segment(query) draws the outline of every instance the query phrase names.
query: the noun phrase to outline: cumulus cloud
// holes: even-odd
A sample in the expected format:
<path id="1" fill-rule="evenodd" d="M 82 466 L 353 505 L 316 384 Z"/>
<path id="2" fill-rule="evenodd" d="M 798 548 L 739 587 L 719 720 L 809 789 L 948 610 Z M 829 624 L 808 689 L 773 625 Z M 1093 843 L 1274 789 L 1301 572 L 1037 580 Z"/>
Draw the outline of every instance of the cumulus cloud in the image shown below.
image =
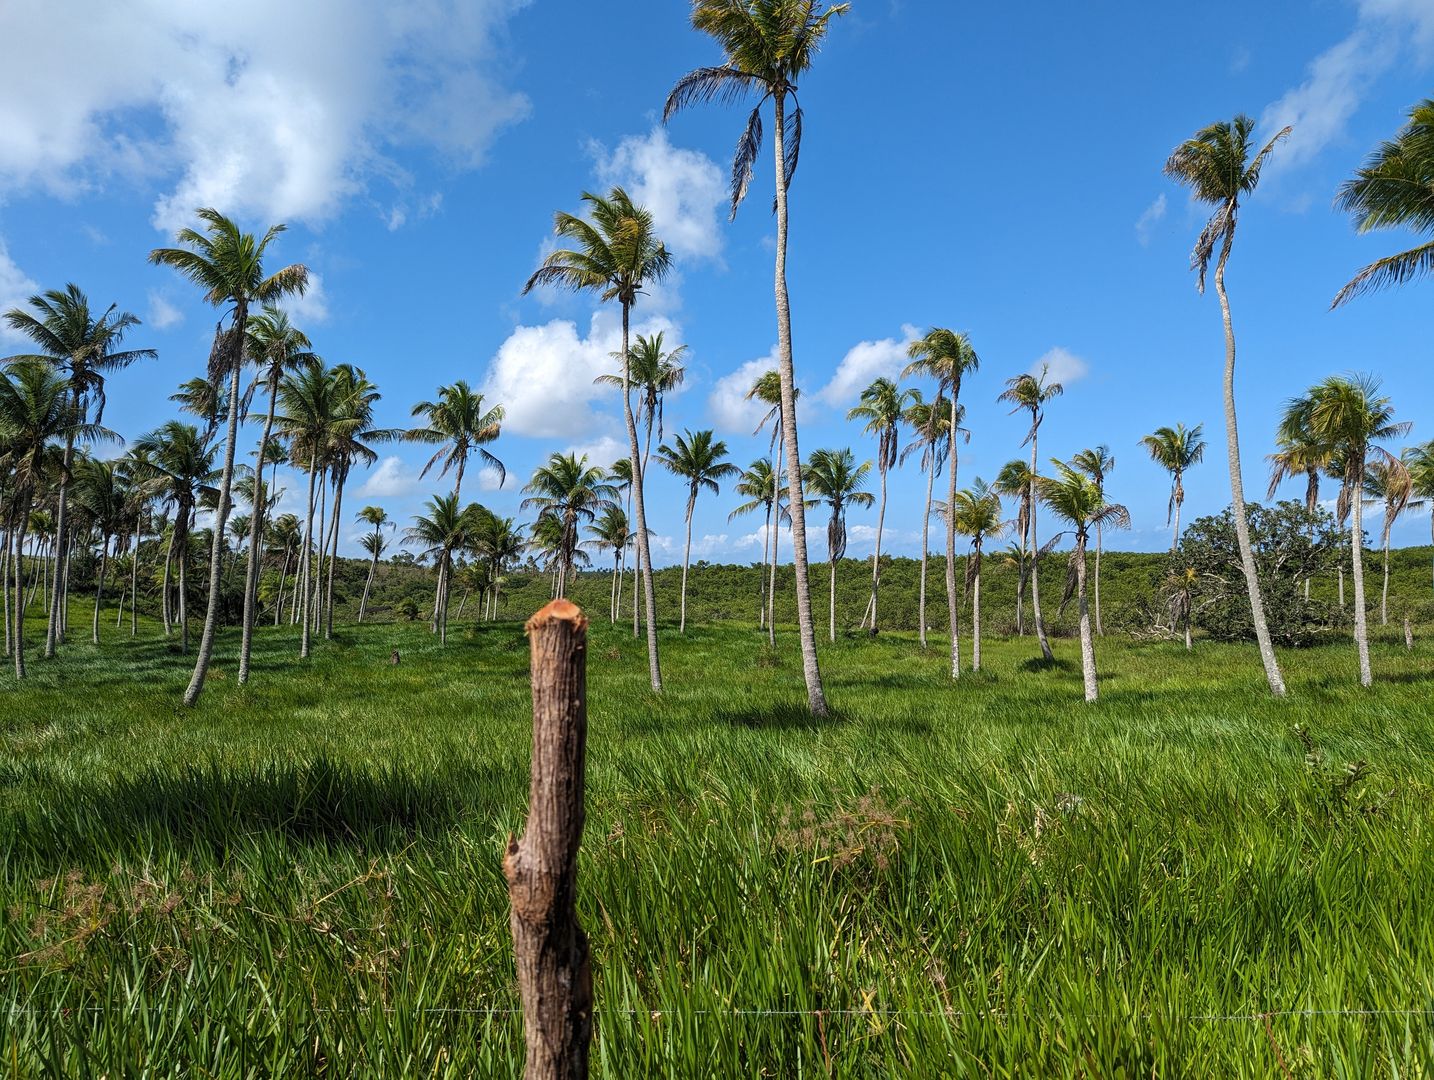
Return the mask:
<path id="1" fill-rule="evenodd" d="M 656 126 L 647 136 L 627 136 L 610 152 L 600 144 L 593 144 L 597 177 L 602 187 L 623 186 L 637 203 L 651 210 L 656 231 L 668 248 L 678 257 L 716 259 L 721 255 L 722 237 L 718 209 L 728 198 L 721 172 L 713 160 L 701 152 L 672 146 L 665 129 Z"/>
<path id="2" fill-rule="evenodd" d="M 0 191 L 33 187 L 63 193 L 98 186 L 114 174 L 154 181 L 165 189 L 155 204 L 154 223 L 165 232 L 186 221 L 195 206 L 216 205 L 245 218 L 317 222 L 331 216 L 347 199 L 379 183 L 405 194 L 413 179 L 394 161 L 394 150 L 417 146 L 462 169 L 480 164 L 498 131 L 528 114 L 527 100 L 502 86 L 501 36 L 507 21 L 527 0 L 443 0 L 397 5 L 377 0 L 318 0 L 296 5 L 279 0 L 253 0 L 215 19 L 209 7 L 180 0 L 141 0 L 132 4 L 78 2 L 56 6 L 40 0 L 8 0 L 0 9 L 0 38 L 9 48 L 0 72 Z"/>
<path id="3" fill-rule="evenodd" d="M 1142 212 L 1135 225 L 1135 229 L 1138 241 L 1143 247 L 1149 244 L 1152 228 L 1166 216 L 1168 205 L 1166 194 L 1162 193 Z"/>
<path id="4" fill-rule="evenodd" d="M 500 474 L 498 469 L 490 465 L 484 465 L 479 468 L 477 475 L 477 487 L 479 491 L 490 492 L 497 491 L 504 486 L 504 477 Z"/>
<path id="5" fill-rule="evenodd" d="M 708 410 L 713 423 L 724 432 L 743 435 L 751 434 L 771 407 L 746 397 L 757 379 L 765 373 L 778 367 L 778 347 L 774 345 L 768 355 L 746 362 L 734 371 L 718 379 L 708 397 Z"/>
<path id="6" fill-rule="evenodd" d="M 589 465 L 608 468 L 616 461 L 629 456 L 630 448 L 625 438 L 619 438 L 614 435 L 603 435 L 597 438 L 566 447 L 565 452 L 580 457 L 587 457 Z"/>
<path id="7" fill-rule="evenodd" d="M 302 296 L 291 296 L 284 300 L 284 308 L 299 326 L 325 322 L 329 317 L 328 299 L 325 289 L 322 275 L 314 271 L 310 271 L 306 290 Z"/>
<path id="8" fill-rule="evenodd" d="M 1308 77 L 1266 108 L 1260 120 L 1267 135 L 1288 125 L 1294 128 L 1287 144 L 1272 161 L 1271 169 L 1291 168 L 1314 159 L 1323 149 L 1343 136 L 1348 122 L 1360 106 L 1374 82 L 1411 53 L 1420 66 L 1427 65 L 1434 42 L 1434 5 L 1427 0 L 1358 0 L 1356 25 L 1349 35 L 1316 57 L 1308 67 Z"/>
<path id="9" fill-rule="evenodd" d="M 902 328 L 903 337 L 860 342 L 849 350 L 839 364 L 830 382 L 818 392 L 818 397 L 826 404 L 836 408 L 846 408 L 855 404 L 860 394 L 875 378 L 884 376 L 895 380 L 909 361 L 906 350 L 920 335 L 920 329 L 907 323 Z"/>
<path id="10" fill-rule="evenodd" d="M 357 493 L 361 497 L 400 497 L 409 495 L 416 491 L 419 483 L 418 471 L 410 468 L 400 457 L 386 455 L 369 475 Z"/>
<path id="11" fill-rule="evenodd" d="M 38 293 L 39 288 L 35 281 L 23 272 L 10 256 L 4 241 L 0 238 L 0 311 L 6 311 L 12 308 L 24 306 L 29 297 Z M 15 341 L 21 337 L 0 319 L 0 340 Z"/>
<path id="12" fill-rule="evenodd" d="M 184 321 L 184 313 L 165 297 L 161 291 L 152 289 L 148 293 L 148 313 L 146 321 L 149 326 L 159 330 L 164 330 L 178 325 Z"/>
<path id="13" fill-rule="evenodd" d="M 1090 370 L 1087 361 L 1064 347 L 1056 346 L 1049 350 L 1034 362 L 1028 370 L 1031 375 L 1038 375 L 1045 369 L 1049 381 L 1058 382 L 1068 386 L 1086 376 Z"/>

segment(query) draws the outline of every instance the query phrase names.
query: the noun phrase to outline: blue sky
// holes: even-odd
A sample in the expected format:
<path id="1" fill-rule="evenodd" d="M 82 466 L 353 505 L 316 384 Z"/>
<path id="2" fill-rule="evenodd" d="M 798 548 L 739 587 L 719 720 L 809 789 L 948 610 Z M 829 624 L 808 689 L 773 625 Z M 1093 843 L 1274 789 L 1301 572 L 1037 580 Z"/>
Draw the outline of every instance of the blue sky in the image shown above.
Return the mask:
<path id="1" fill-rule="evenodd" d="M 260 0 L 213 20 L 183 0 L 114 5 L 9 0 L 0 11 L 0 306 L 69 281 L 144 318 L 130 342 L 159 349 L 160 360 L 114 378 L 105 422 L 132 437 L 173 415 L 167 394 L 203 369 L 215 315 L 175 274 L 143 261 L 197 205 L 214 204 L 253 227 L 289 222 L 278 255 L 310 266 L 321 286 L 292 311 L 327 361 L 359 364 L 381 388 L 380 422 L 396 426 L 440 384 L 464 377 L 510 410 L 497 452 L 510 469 L 506 488 L 474 482 L 468 492 L 500 512 L 516 514 L 522 480 L 551 450 L 581 448 L 601 464 L 626 454 L 616 393 L 590 385 L 616 343 L 616 318 L 582 297 L 519 294 L 549 242 L 553 210 L 577 208 L 581 190 L 621 183 L 652 207 L 679 272 L 638 304 L 636 324 L 690 345 L 688 384 L 668 404 L 668 427 L 715 427 L 741 465 L 766 451 L 741 396 L 774 349 L 769 157 L 735 223 L 725 220 L 725 176 L 743 113 L 707 107 L 660 127 L 657 112 L 676 77 L 719 56 L 675 0 L 596 5 L 569 0 L 437 0 L 392 8 L 379 0 L 319 0 L 300 6 Z M 1202 124 L 1247 111 L 1267 130 L 1296 125 L 1244 214 L 1228 280 L 1240 346 L 1239 395 L 1248 489 L 1263 493 L 1272 425 L 1283 399 L 1325 374 L 1354 369 L 1378 372 L 1417 441 L 1434 437 L 1427 282 L 1327 312 L 1330 297 L 1359 266 L 1406 243 L 1403 235 L 1358 236 L 1330 204 L 1337 186 L 1429 89 L 1434 49 L 1434 0 L 1328 0 L 1300 3 L 958 5 L 910 0 L 856 0 L 801 90 L 807 129 L 792 201 L 790 273 L 804 450 L 849 445 L 865 458 L 875 449 L 842 417 L 871 377 L 898 372 L 909 337 L 933 323 L 968 330 L 984 362 L 964 390 L 973 438 L 960 459 L 963 485 L 1020 453 L 1024 424 L 994 402 L 1004 380 L 1050 357 L 1068 385 L 1042 429 L 1042 457 L 1107 442 L 1118 458 L 1109 491 L 1130 507 L 1136 526 L 1111 545 L 1156 550 L 1166 543 L 1167 478 L 1140 451 L 1139 437 L 1160 424 L 1205 422 L 1213 453 L 1187 479 L 1186 521 L 1227 502 L 1220 401 L 1222 338 L 1215 295 L 1199 296 L 1186 259 L 1203 217 L 1160 173 L 1168 151 Z M 426 454 L 400 446 L 354 483 L 351 505 L 377 501 L 405 520 L 448 481 L 417 476 Z M 695 556 L 735 562 L 760 559 L 759 521 L 727 521 L 731 497 L 698 503 Z M 924 484 L 913 466 L 893 477 L 887 550 L 915 552 Z M 650 478 L 657 560 L 681 558 L 681 491 L 671 476 Z M 1396 542 L 1428 542 L 1428 515 L 1411 514 L 1396 527 Z M 869 553 L 874 515 L 853 514 L 850 554 Z M 291 475 L 286 508 L 297 509 L 303 486 Z"/>

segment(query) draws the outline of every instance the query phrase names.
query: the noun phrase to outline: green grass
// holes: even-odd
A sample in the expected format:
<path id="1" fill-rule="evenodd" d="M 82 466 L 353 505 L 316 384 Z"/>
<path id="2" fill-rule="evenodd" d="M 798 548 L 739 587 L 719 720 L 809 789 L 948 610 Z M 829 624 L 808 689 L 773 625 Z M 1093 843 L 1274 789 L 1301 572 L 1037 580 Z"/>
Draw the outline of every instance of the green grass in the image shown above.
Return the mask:
<path id="1" fill-rule="evenodd" d="M 664 633 L 666 694 L 649 694 L 642 648 L 604 623 L 592 626 L 587 830 L 580 868 L 580 914 L 592 941 L 596 986 L 595 1072 L 602 1076 L 1420 1076 L 1434 1059 L 1434 866 L 1429 811 L 1434 762 L 1431 645 L 1375 644 L 1376 687 L 1360 692 L 1350 645 L 1283 654 L 1292 695 L 1281 703 L 1268 698 L 1253 647 L 1100 642 L 1102 701 L 1083 706 L 1075 643 L 1057 641 L 1058 665 L 1033 665 L 1030 639 L 986 642 L 988 672 L 950 684 L 939 640 L 924 654 L 909 635 L 845 640 L 822 651 L 835 718 L 809 722 L 791 630 L 770 655 L 752 627 L 724 625 Z M 526 645 L 518 624 L 457 627 L 444 650 L 419 625 L 346 626 L 305 665 L 289 628 L 262 630 L 253 685 L 235 689 L 232 634 L 221 639 L 217 671 L 196 711 L 176 707 L 190 667 L 145 625 L 137 642 L 109 628 L 102 649 L 77 641 L 20 687 L 0 676 L 0 1069 L 21 1076 L 518 1076 L 521 1034 L 499 854 L 524 817 L 530 732 Z M 76 605 L 73 636 L 87 639 L 88 621 Z"/>

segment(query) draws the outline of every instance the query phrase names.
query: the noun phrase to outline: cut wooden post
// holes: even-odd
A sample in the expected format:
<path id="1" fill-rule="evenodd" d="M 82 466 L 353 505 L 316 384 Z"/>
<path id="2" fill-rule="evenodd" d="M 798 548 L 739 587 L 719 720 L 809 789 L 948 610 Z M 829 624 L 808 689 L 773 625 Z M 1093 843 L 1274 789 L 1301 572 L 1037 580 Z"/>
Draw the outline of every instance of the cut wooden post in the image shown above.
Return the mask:
<path id="1" fill-rule="evenodd" d="M 587 618 L 575 604 L 560 598 L 546 605 L 528 621 L 533 702 L 533 744 L 528 819 L 521 839 L 509 838 L 504 864 L 511 905 L 510 923 L 515 949 L 526 1045 L 525 1080 L 576 1080 L 587 1077 L 592 1023 L 592 988 L 588 941 L 576 916 L 576 862 L 585 819 L 584 798 L 586 719 L 585 684 Z"/>

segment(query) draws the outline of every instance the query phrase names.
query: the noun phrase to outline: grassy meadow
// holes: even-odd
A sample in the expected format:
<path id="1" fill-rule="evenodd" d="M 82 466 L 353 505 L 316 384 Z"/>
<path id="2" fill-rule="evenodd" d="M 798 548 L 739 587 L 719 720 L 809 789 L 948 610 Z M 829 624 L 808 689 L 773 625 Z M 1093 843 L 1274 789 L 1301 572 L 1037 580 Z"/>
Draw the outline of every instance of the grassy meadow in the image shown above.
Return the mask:
<path id="1" fill-rule="evenodd" d="M 1377 686 L 1358 690 L 1353 646 L 1337 643 L 1282 654 L 1292 692 L 1285 702 L 1268 697 L 1253 646 L 1101 640 L 1102 700 L 1083 706 L 1076 643 L 1059 639 L 1056 666 L 1035 665 L 1032 639 L 987 639 L 985 672 L 950 683 L 940 637 L 926 653 L 907 632 L 845 638 L 821 651 L 835 718 L 807 720 L 793 629 L 783 628 L 774 654 L 749 624 L 663 630 L 665 694 L 647 690 L 644 650 L 599 610 L 590 631 L 588 816 L 578 900 L 596 971 L 595 1074 L 602 1076 L 1277 1076 L 1402 1077 L 1427 1075 L 1434 1053 L 1433 640 L 1407 653 L 1393 626 L 1374 648 Z M 233 687 L 235 635 L 226 631 L 199 707 L 177 705 L 191 666 L 145 621 L 136 640 L 108 625 L 101 649 L 87 644 L 88 610 L 76 604 L 71 645 L 22 686 L 0 678 L 0 1071 L 17 1076 L 519 1076 L 522 1037 L 499 855 L 524 818 L 530 731 L 526 645 L 519 622 L 456 623 L 443 649 L 420 623 L 345 625 L 303 665 L 290 627 L 260 632 L 253 684 Z"/>

